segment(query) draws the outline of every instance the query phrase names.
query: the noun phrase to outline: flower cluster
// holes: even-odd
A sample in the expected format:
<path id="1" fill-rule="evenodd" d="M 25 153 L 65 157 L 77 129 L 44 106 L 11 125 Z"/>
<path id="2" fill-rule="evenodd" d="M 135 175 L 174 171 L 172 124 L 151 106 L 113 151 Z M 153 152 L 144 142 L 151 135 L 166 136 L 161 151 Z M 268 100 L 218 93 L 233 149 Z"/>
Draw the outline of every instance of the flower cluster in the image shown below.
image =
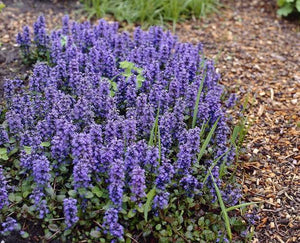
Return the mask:
<path id="1" fill-rule="evenodd" d="M 114 237 L 121 238 L 124 230 L 119 221 L 119 214 L 122 208 L 124 194 L 129 195 L 132 204 L 140 205 L 145 202 L 147 193 L 155 188 L 153 205 L 156 210 L 166 208 L 173 189 L 180 190 L 182 194 L 191 197 L 198 195 L 201 187 L 200 181 L 205 175 L 200 176 L 195 164 L 201 164 L 209 168 L 211 161 L 228 151 L 228 138 L 229 130 L 225 109 L 221 101 L 222 87 L 218 82 L 219 76 L 214 67 L 213 62 L 204 58 L 201 45 L 196 46 L 189 43 L 181 43 L 169 32 L 165 32 L 159 27 L 151 27 L 147 32 L 137 28 L 132 37 L 126 32 L 118 32 L 118 25 L 101 20 L 94 27 L 88 22 L 83 23 L 71 22 L 67 16 L 63 18 L 63 29 L 54 30 L 48 35 L 46 30 L 44 17 L 40 17 L 34 25 L 33 40 L 28 39 L 32 36 L 27 26 L 17 38 L 25 56 L 29 57 L 35 52 L 49 53 L 47 63 L 37 62 L 29 79 L 29 89 L 18 79 L 9 81 L 5 86 L 7 113 L 5 118 L 8 129 L 1 131 L 1 143 L 7 142 L 9 136 L 24 145 L 23 150 L 28 146 L 32 148 L 32 154 L 22 156 L 21 163 L 22 169 L 32 174 L 36 185 L 32 197 L 41 210 L 41 216 L 47 213 L 47 201 L 43 199 L 43 188 L 49 186 L 51 176 L 66 173 L 71 176 L 72 184 L 78 198 L 65 199 L 63 204 L 66 224 L 69 228 L 78 221 L 77 204 L 84 203 L 82 189 L 92 188 L 99 183 L 107 191 L 109 203 L 104 216 L 104 228 Z M 216 131 L 209 144 L 211 151 L 198 162 L 197 158 L 201 144 L 200 134 L 206 135 L 216 122 L 219 122 Z M 50 144 L 47 148 L 39 145 L 46 142 Z M 234 195 L 230 195 L 231 201 L 235 201 Z M 4 191 L 0 197 L 7 197 Z M 226 163 L 231 163 L 228 155 Z M 216 176 L 219 172 L 213 171 Z"/>
<path id="2" fill-rule="evenodd" d="M 8 196 L 7 185 L 6 180 L 3 174 L 3 170 L 1 166 L 0 167 L 0 210 L 6 205 L 8 204 Z"/>
<path id="3" fill-rule="evenodd" d="M 20 230 L 20 226 L 19 225 L 15 219 L 11 217 L 7 217 L 6 221 L 1 224 L 1 225 L 3 229 L 4 230 L 0 231 L 0 235 L 6 235 L 11 232 L 14 231 L 18 231 Z"/>
<path id="4" fill-rule="evenodd" d="M 72 198 L 68 198 L 70 199 L 64 199 L 63 204 L 65 220 L 66 224 L 68 228 L 72 227 L 79 219 L 77 215 L 77 200 Z"/>

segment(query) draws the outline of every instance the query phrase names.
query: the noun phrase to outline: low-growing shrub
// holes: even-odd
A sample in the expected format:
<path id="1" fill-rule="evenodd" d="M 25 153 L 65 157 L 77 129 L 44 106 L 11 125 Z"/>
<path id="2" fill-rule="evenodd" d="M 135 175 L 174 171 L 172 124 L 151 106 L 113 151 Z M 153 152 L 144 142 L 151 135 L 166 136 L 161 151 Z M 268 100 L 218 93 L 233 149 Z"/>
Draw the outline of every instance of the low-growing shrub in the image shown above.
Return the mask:
<path id="1" fill-rule="evenodd" d="M 277 0 L 277 4 L 279 8 L 277 12 L 280 16 L 285 16 L 285 17 L 294 13 L 296 13 L 300 14 L 300 0 Z"/>
<path id="2" fill-rule="evenodd" d="M 165 22 L 171 22 L 174 24 L 181 19 L 191 18 L 192 17 L 199 18 L 217 10 L 217 6 L 219 5 L 219 0 L 151 0 L 153 1 L 144 0 L 81 0 L 85 10 L 88 14 L 89 17 L 95 17 L 99 18 L 104 16 L 107 14 L 111 14 L 119 21 L 126 21 L 129 23 L 137 23 L 148 26 L 155 24 L 161 24 Z"/>
<path id="3" fill-rule="evenodd" d="M 235 239 L 247 239 L 248 222 L 232 211 L 247 205 L 236 205 L 241 197 L 240 189 L 229 178 L 231 174 L 239 131 L 235 129 L 232 138 L 225 107 L 231 106 L 235 100 L 232 96 L 224 106 L 222 100 L 223 88 L 218 82 L 220 75 L 216 72 L 213 62 L 204 57 L 201 44 L 195 46 L 189 43 L 179 43 L 176 37 L 158 27 L 151 27 L 147 33 L 136 28 L 132 39 L 127 32 L 119 33 L 117 23 L 110 24 L 101 19 L 95 27 L 88 22 L 82 23 L 70 22 L 67 16 L 63 19 L 63 29 L 52 31 L 49 36 L 46 31 L 44 18 L 40 17 L 34 25 L 32 37 L 28 26 L 16 37 L 26 61 L 44 60 L 35 64 L 30 80 L 8 80 L 5 86 L 5 105 L 1 111 L 0 170 L 0 220 L 2 224 L 1 234 L 6 235 L 15 230 L 20 230 L 23 237 L 29 237 L 30 226 L 38 221 L 44 233 L 43 240 L 58 238 L 63 241 L 78 242 L 82 240 L 101 242 L 113 241 L 152 242 L 226 242 L 231 239 L 233 229 Z"/>

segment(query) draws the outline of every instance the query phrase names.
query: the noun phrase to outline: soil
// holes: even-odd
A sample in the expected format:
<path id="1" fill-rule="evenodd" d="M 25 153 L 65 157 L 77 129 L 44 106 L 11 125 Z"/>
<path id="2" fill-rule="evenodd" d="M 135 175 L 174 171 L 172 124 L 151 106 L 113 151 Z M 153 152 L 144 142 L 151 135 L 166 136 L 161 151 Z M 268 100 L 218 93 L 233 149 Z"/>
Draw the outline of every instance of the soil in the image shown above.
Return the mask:
<path id="1" fill-rule="evenodd" d="M 203 42 L 206 56 L 217 59 L 216 65 L 222 77 L 221 83 L 231 92 L 236 93 L 242 101 L 248 97 L 249 105 L 247 111 L 249 131 L 244 143 L 245 153 L 241 156 L 238 176 L 244 192 L 244 201 L 253 201 L 260 202 L 259 207 L 260 222 L 256 225 L 253 242 L 299 242 L 300 236 L 300 178 L 299 174 L 300 158 L 300 104 L 300 28 L 299 21 L 287 21 L 276 16 L 276 1 L 262 0 L 245 1 L 241 0 L 232 1 L 224 0 L 218 14 L 214 14 L 199 21 L 189 21 L 177 25 L 177 34 L 182 41 Z M 18 0 L 3 0 L 7 7 L 0 13 L 0 42 L 2 43 L 0 57 L 0 88 L 4 79 L 14 77 L 19 74 L 24 75 L 29 68 L 22 64 L 15 41 L 16 34 L 26 24 L 31 25 L 40 14 L 45 14 L 49 29 L 59 26 L 61 17 L 67 13 L 74 19 L 82 18 L 76 12 L 79 6 L 77 1 L 58 1 L 54 3 L 50 1 Z M 13 239 L 11 242 L 20 242 Z"/>
<path id="2" fill-rule="evenodd" d="M 16 34 L 21 31 L 23 26 L 27 25 L 32 27 L 38 16 L 44 15 L 46 19 L 48 29 L 57 28 L 61 23 L 61 19 L 65 14 L 69 14 L 71 18 L 73 13 L 74 13 L 78 10 L 79 2 L 72 0 L 56 1 L 58 0 L 1 0 L 6 6 L 0 14 L 0 101 L 3 97 L 3 84 L 6 78 L 7 79 L 13 78 L 17 76 L 22 77 L 27 77 L 27 72 L 31 68 L 22 64 L 22 60 L 19 54 L 19 50 L 16 44 Z"/>

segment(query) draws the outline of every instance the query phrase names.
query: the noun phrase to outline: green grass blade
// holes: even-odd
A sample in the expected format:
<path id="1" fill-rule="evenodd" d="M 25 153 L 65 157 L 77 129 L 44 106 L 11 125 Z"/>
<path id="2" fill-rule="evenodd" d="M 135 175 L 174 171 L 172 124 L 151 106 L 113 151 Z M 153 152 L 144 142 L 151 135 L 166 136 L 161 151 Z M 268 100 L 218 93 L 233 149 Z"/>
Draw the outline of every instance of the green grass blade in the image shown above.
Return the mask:
<path id="1" fill-rule="evenodd" d="M 156 133 L 158 126 L 158 121 L 160 109 L 160 106 L 159 106 L 157 111 L 157 115 L 156 116 L 155 121 L 151 130 L 150 138 L 148 144 L 150 146 L 152 146 L 154 143 L 154 137 L 156 136 L 155 132 Z"/>
<path id="2" fill-rule="evenodd" d="M 161 143 L 160 130 L 158 125 L 157 129 L 158 127 L 157 132 L 158 130 L 158 141 L 159 155 L 159 162 L 161 162 Z"/>
<path id="3" fill-rule="evenodd" d="M 244 104 L 243 102 L 243 107 L 241 113 L 243 115 L 246 109 L 249 102 L 249 93 L 245 99 Z"/>
<path id="4" fill-rule="evenodd" d="M 229 217 L 227 213 L 225 205 L 222 198 L 221 193 L 219 189 L 211 172 L 210 171 L 210 175 L 212 179 L 213 183 L 218 199 L 221 209 L 225 223 L 226 231 L 231 242 L 232 239 L 232 234 L 230 224 Z"/>
<path id="5" fill-rule="evenodd" d="M 260 203 L 258 202 L 248 202 L 250 203 L 245 203 L 233 206 L 226 209 L 227 212 L 237 209 L 241 208 L 242 207 L 248 206 Z"/>
<path id="6" fill-rule="evenodd" d="M 196 124 L 198 112 L 199 105 L 201 93 L 203 88 L 204 82 L 206 75 L 206 71 L 205 71 L 199 87 L 197 96 L 195 105 L 193 115 L 192 128 L 194 128 Z"/>
<path id="7" fill-rule="evenodd" d="M 233 131 L 232 134 L 231 138 L 230 141 L 231 139 L 231 144 L 234 145 L 236 144 L 236 140 L 238 136 L 238 133 L 239 135 L 241 129 L 241 125 L 239 124 L 235 126 Z"/>
<path id="8" fill-rule="evenodd" d="M 148 192 L 147 196 L 147 200 L 145 204 L 144 211 L 144 216 L 146 223 L 148 219 L 148 212 L 150 211 L 152 202 L 154 197 L 156 193 L 156 189 L 155 187 L 153 188 Z"/>
<path id="9" fill-rule="evenodd" d="M 227 155 L 229 151 L 228 149 L 228 151 L 224 153 L 213 161 L 213 163 L 209 169 L 208 172 L 205 177 L 202 183 L 204 185 L 208 178 L 208 177 L 210 174 L 212 170 L 217 164 L 218 162 L 222 157 Z"/>
<path id="10" fill-rule="evenodd" d="M 200 134 L 200 139 L 202 139 L 202 137 L 208 124 L 210 120 L 209 118 L 208 121 L 202 124 Z"/>
<path id="11" fill-rule="evenodd" d="M 216 127 L 217 129 L 217 123 L 218 125 L 219 117 L 214 124 L 208 135 L 205 140 L 202 146 L 198 155 L 197 163 L 198 161 L 198 164 L 203 155 L 211 139 L 213 134 L 214 134 Z"/>

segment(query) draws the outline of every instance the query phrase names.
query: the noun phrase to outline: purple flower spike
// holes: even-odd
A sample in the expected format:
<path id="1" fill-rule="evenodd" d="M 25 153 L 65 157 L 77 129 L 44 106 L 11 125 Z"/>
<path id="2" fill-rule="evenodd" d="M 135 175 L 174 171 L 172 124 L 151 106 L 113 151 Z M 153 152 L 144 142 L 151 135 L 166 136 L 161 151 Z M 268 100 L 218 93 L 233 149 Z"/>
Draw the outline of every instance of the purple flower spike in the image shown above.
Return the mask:
<path id="1" fill-rule="evenodd" d="M 137 165 L 132 171 L 131 174 L 131 180 L 129 184 L 131 188 L 131 191 L 133 195 L 131 198 L 132 201 L 137 201 L 140 199 L 141 199 L 146 196 L 145 189 L 146 189 L 145 180 L 145 170 L 144 170 Z"/>
<path id="2" fill-rule="evenodd" d="M 124 161 L 120 160 L 121 159 L 116 159 L 111 163 L 111 167 L 109 173 L 109 181 L 110 183 L 108 187 L 109 195 L 111 200 L 117 207 L 121 207 L 123 197 L 124 183 L 124 175 L 125 177 L 124 168 Z"/>
<path id="3" fill-rule="evenodd" d="M 6 205 L 8 205 L 8 196 L 7 185 L 6 180 L 3 174 L 3 170 L 1 166 L 0 167 L 0 210 Z"/>
<path id="4" fill-rule="evenodd" d="M 4 235 L 8 235 L 10 232 L 15 231 L 19 231 L 20 229 L 20 228 L 16 220 L 11 217 L 7 217 L 6 220 L 7 221 L 4 221 L 1 225 L 3 229 L 4 230 L 0 231 L 0 236 L 1 234 Z"/>
<path id="5" fill-rule="evenodd" d="M 117 238 L 122 238 L 124 233 L 124 231 L 123 226 L 118 223 L 118 210 L 114 208 L 110 208 L 105 212 L 104 221 L 103 225 L 106 230 L 103 232 L 108 233 L 108 231 L 111 235 Z"/>
<path id="6" fill-rule="evenodd" d="M 32 162 L 33 166 L 33 173 L 34 179 L 38 186 L 43 187 L 47 187 L 51 176 L 50 177 L 49 171 L 50 173 L 50 163 L 46 156 L 43 155 L 36 159 Z"/>
<path id="7" fill-rule="evenodd" d="M 79 219 L 77 215 L 78 210 L 77 207 L 77 200 L 72 198 L 65 198 L 63 202 L 63 208 L 64 212 L 65 222 L 68 228 L 71 228 Z"/>

